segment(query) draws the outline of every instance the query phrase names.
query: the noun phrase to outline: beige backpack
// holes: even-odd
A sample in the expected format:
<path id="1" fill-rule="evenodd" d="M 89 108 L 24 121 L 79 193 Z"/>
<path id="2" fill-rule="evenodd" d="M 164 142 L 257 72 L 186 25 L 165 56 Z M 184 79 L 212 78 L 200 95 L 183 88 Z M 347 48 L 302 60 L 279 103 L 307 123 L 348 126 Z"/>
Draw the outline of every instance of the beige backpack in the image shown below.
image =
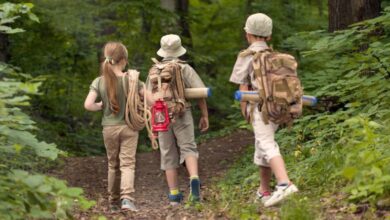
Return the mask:
<path id="1" fill-rule="evenodd" d="M 181 70 L 181 64 L 185 64 L 185 62 L 180 60 L 176 60 L 164 62 L 159 62 L 155 59 L 152 59 L 155 63 L 149 71 L 148 75 L 148 79 L 152 88 L 152 94 L 156 94 L 159 92 L 161 93 L 164 100 L 168 105 L 169 111 L 172 114 L 177 114 L 181 115 L 185 110 L 186 106 L 185 93 L 185 86 Z"/>
<path id="2" fill-rule="evenodd" d="M 259 94 L 262 101 L 261 109 L 263 120 L 267 124 L 271 121 L 277 124 L 283 124 L 292 125 L 294 119 L 298 118 L 302 113 L 302 103 L 303 89 L 297 74 L 297 63 L 294 57 L 288 54 L 276 52 L 269 50 L 254 52 L 252 66 L 253 64 L 255 78 L 257 82 L 259 90 Z"/>

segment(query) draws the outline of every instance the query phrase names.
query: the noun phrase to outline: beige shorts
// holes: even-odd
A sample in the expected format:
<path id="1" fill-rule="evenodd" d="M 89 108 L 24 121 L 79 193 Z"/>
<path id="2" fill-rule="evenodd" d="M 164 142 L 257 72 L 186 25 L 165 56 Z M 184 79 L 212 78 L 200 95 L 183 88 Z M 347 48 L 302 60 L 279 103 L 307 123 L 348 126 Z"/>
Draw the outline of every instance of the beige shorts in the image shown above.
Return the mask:
<path id="1" fill-rule="evenodd" d="M 171 123 L 168 132 L 160 132 L 158 137 L 160 146 L 161 160 L 161 170 L 173 169 L 177 168 L 189 156 L 194 156 L 198 159 L 198 152 L 196 142 L 195 144 L 194 126 L 192 114 L 190 109 L 187 109 L 182 117 L 176 117 L 175 122 Z"/>
<path id="2" fill-rule="evenodd" d="M 278 125 L 270 121 L 268 125 L 264 123 L 262 117 L 261 112 L 259 112 L 258 108 L 255 108 L 253 115 L 253 119 L 252 124 L 254 130 L 255 138 L 255 146 L 254 163 L 260 166 L 269 167 L 269 162 L 273 157 L 281 155 L 279 150 L 279 146 L 275 140 L 275 133 L 278 127 Z"/>

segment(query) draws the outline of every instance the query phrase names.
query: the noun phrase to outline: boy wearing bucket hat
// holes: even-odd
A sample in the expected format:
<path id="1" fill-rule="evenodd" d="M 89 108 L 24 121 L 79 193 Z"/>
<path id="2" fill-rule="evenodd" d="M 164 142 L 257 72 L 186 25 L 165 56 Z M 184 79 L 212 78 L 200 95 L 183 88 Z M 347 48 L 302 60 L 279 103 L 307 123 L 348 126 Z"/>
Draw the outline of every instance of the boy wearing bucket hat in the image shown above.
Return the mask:
<path id="1" fill-rule="evenodd" d="M 254 163 L 259 166 L 260 176 L 260 185 L 256 193 L 256 197 L 263 203 L 265 207 L 273 206 L 281 201 L 286 197 L 298 191 L 297 187 L 291 183 L 287 174 L 284 161 L 280 153 L 278 144 L 276 142 L 274 136 L 277 129 L 278 125 L 272 122 L 265 123 L 259 110 L 258 105 L 254 106 L 252 114 L 250 114 L 249 107 L 246 102 L 241 102 L 241 109 L 242 113 L 247 120 L 252 122 L 255 138 L 255 146 Z M 272 31 L 272 19 L 266 15 L 261 13 L 257 13 L 248 17 L 245 26 L 246 37 L 247 41 L 250 46 L 239 54 L 235 64 L 229 81 L 239 85 L 239 89 L 243 91 L 250 90 L 257 90 L 258 87 L 252 64 L 253 57 L 253 53 L 269 49 L 266 42 L 271 39 Z M 270 181 L 273 173 L 275 175 L 277 182 L 276 190 L 271 194 Z"/>
<path id="2" fill-rule="evenodd" d="M 169 112 L 174 118 L 169 126 L 168 131 L 164 132 L 159 132 L 158 137 L 160 146 L 161 160 L 161 169 L 165 171 L 167 181 L 169 189 L 169 199 L 172 206 L 182 202 L 183 196 L 178 187 L 178 178 L 177 169 L 184 161 L 190 177 L 190 194 L 189 199 L 192 201 L 200 201 L 200 182 L 198 174 L 198 155 L 197 146 L 195 142 L 193 117 L 192 116 L 190 103 L 184 100 L 180 103 L 181 105 L 180 111 L 173 111 L 177 109 L 177 105 L 172 104 L 172 98 L 164 92 L 158 91 L 161 94 L 157 94 L 167 103 L 168 107 L 173 106 Z M 163 71 L 158 73 L 159 77 L 163 77 L 163 72 L 169 79 L 178 77 L 177 75 L 173 76 L 173 73 L 164 72 L 164 67 L 170 64 L 177 65 L 183 84 L 186 88 L 205 88 L 204 84 L 193 68 L 185 62 L 178 58 L 186 53 L 186 49 L 182 46 L 180 37 L 176 35 L 171 34 L 161 37 L 161 47 L 156 53 L 163 58 L 161 62 L 154 61 L 157 63 L 150 69 L 147 84 L 147 89 L 153 92 L 156 88 L 156 83 L 152 83 L 152 71 Z M 201 111 L 201 116 L 199 124 L 199 129 L 203 132 L 207 131 L 209 126 L 207 105 L 205 99 L 198 99 L 198 104 Z M 172 85 L 172 81 L 166 81 L 160 78 L 158 83 L 163 85 Z M 171 88 L 163 91 L 171 91 Z"/>

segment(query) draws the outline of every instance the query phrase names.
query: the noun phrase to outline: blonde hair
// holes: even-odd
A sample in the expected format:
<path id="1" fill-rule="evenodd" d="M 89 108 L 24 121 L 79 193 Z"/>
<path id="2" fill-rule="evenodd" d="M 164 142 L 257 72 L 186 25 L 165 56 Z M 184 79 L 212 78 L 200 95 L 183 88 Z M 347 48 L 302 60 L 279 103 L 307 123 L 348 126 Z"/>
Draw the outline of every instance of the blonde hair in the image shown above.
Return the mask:
<path id="1" fill-rule="evenodd" d="M 126 48 L 122 43 L 118 42 L 107 42 L 103 48 L 104 61 L 101 64 L 101 74 L 105 83 L 105 85 L 109 101 L 109 105 L 111 110 L 114 114 L 118 113 L 120 109 L 117 93 L 117 78 L 113 70 L 113 66 L 118 65 L 124 59 L 127 63 L 128 56 L 128 52 Z"/>

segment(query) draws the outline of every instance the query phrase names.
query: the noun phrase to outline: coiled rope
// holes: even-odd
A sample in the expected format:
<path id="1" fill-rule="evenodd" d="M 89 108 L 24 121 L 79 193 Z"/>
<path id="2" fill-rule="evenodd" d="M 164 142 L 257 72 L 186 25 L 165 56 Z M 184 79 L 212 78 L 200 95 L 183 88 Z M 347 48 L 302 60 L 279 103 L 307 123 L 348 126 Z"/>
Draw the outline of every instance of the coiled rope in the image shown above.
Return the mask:
<path id="1" fill-rule="evenodd" d="M 151 127 L 150 121 L 151 117 L 151 113 L 147 106 L 146 91 L 146 87 L 147 86 L 143 85 L 143 94 L 144 92 L 143 103 L 139 94 L 139 72 L 135 70 L 129 70 L 126 74 L 128 81 L 128 86 L 125 85 L 125 80 L 123 80 L 123 85 L 124 93 L 127 99 L 126 103 L 125 118 L 126 123 L 130 128 L 134 130 L 139 131 L 146 127 L 151 143 L 153 149 L 158 149 L 158 144 L 156 139 L 153 134 Z"/>

